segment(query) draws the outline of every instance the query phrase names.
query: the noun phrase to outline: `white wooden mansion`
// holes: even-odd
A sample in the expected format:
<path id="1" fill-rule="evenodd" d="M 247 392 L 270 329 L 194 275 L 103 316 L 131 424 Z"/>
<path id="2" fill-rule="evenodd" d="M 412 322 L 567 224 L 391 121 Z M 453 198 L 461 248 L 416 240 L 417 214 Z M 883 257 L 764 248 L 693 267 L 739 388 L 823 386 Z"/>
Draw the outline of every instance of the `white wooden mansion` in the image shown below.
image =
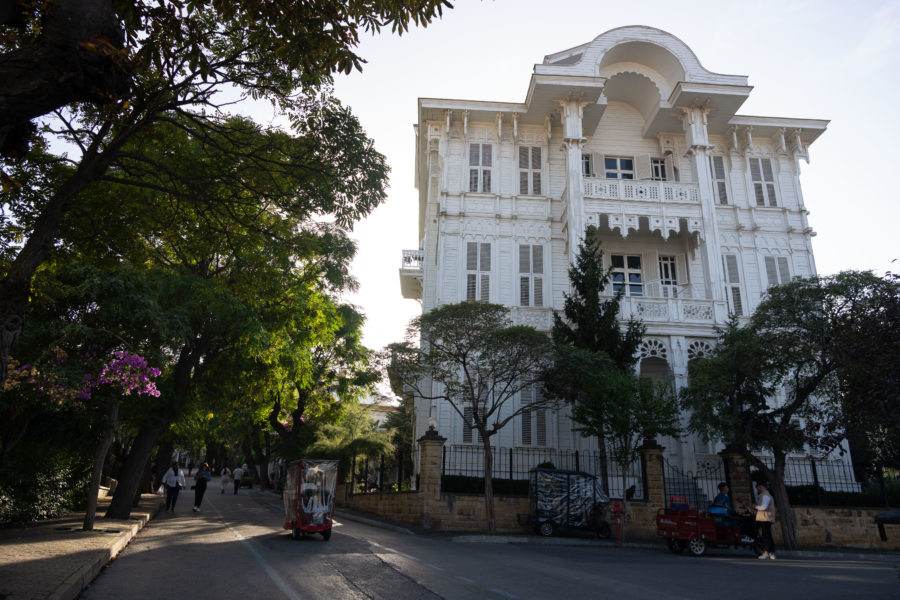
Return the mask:
<path id="1" fill-rule="evenodd" d="M 404 251 L 400 275 L 403 297 L 421 300 L 423 311 L 470 298 L 509 305 L 514 321 L 550 331 L 553 311 L 562 309 L 568 269 L 587 224 L 598 228 L 606 261 L 614 268 L 615 287 L 624 289 L 621 318 L 637 317 L 647 325 L 639 366 L 642 376 L 672 379 L 678 388 L 686 384 L 689 362 L 707 352 L 715 341 L 714 326 L 723 325 L 731 314 L 750 315 L 770 285 L 816 273 L 806 207 L 799 182 L 801 159 L 808 160 L 808 147 L 826 130 L 827 120 L 739 115 L 738 111 L 753 89 L 746 76 L 713 73 L 705 69 L 689 47 L 673 35 L 651 27 L 629 26 L 609 31 L 582 45 L 547 56 L 533 68 L 524 103 L 419 98 L 416 131 L 416 182 L 419 193 L 419 249 Z M 597 449 L 597 441 L 576 434 L 563 410 L 519 419 L 493 439 L 498 446 Z M 416 401 L 415 439 L 423 435 L 430 422 L 448 439 L 447 446 L 470 445 L 473 436 L 451 407 Z M 691 439 L 662 439 L 668 461 L 688 471 L 721 448 Z"/>

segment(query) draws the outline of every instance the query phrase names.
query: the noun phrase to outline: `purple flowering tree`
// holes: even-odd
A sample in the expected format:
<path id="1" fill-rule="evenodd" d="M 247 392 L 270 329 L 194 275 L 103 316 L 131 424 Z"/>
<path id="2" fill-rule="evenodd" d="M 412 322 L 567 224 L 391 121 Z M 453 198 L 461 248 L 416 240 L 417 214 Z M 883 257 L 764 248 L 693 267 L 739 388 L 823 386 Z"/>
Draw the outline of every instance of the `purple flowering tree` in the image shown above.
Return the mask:
<path id="1" fill-rule="evenodd" d="M 112 359 L 102 367 L 98 375 L 85 374 L 82 387 L 78 397 L 85 401 L 95 400 L 105 411 L 105 422 L 102 427 L 102 433 L 95 449 L 92 475 L 88 495 L 86 515 L 83 524 L 83 530 L 93 530 L 101 476 L 106 455 L 113 440 L 118 418 L 119 401 L 125 396 L 160 396 L 154 380 L 161 374 L 160 369 L 148 365 L 146 359 L 139 355 L 121 351 L 113 352 Z"/>

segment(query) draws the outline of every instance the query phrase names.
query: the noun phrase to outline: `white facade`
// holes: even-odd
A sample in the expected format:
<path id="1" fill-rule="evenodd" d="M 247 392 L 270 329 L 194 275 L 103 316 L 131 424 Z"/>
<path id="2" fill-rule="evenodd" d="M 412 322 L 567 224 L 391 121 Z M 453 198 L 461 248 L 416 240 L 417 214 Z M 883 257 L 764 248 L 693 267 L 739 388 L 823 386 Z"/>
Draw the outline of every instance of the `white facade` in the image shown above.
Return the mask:
<path id="1" fill-rule="evenodd" d="M 742 116 L 736 112 L 752 91 L 745 76 L 713 74 L 702 67 L 693 52 L 675 36 L 650 27 L 632 26 L 610 30 L 586 44 L 548 56 L 534 68 L 524 103 L 512 103 L 420 98 L 416 133 L 416 181 L 419 192 L 419 249 L 404 251 L 400 273 L 403 296 L 420 299 L 424 310 L 467 299 L 483 299 L 509 306 L 515 321 L 548 331 L 568 289 L 567 270 L 587 224 L 597 225 L 606 261 L 616 267 L 618 280 L 625 289 L 621 318 L 637 317 L 647 325 L 640 365 L 642 375 L 673 378 L 677 388 L 686 384 L 688 362 L 712 347 L 715 325 L 723 325 L 732 311 L 746 316 L 756 308 L 769 285 L 816 273 L 807 215 L 799 180 L 801 159 L 808 159 L 807 148 L 825 129 L 828 121 L 798 118 Z M 595 449 L 597 441 L 579 437 L 564 411 L 524 423 L 518 420 L 491 440 L 500 447 L 543 446 L 564 449 Z M 450 444 L 464 444 L 462 421 L 451 407 L 417 402 L 416 439 L 433 423 Z M 688 469 L 717 449 L 689 439 L 683 441 L 661 440 L 670 461 Z"/>

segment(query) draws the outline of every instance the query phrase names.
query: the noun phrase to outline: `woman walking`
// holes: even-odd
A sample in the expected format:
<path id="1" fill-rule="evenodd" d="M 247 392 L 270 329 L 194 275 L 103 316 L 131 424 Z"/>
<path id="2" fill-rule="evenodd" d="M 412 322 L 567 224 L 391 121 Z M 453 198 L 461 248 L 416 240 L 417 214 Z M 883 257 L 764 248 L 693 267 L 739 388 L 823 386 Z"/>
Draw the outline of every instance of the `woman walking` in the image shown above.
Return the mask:
<path id="1" fill-rule="evenodd" d="M 232 473 L 227 464 L 222 468 L 220 475 L 221 475 L 221 493 L 224 494 L 226 489 L 230 487 L 232 478 Z"/>
<path id="2" fill-rule="evenodd" d="M 166 504 L 165 509 L 174 513 L 179 491 L 185 484 L 185 480 L 183 470 L 180 470 L 176 460 L 167 472 L 163 476 L 162 482 L 165 486 L 166 492 Z"/>
<path id="3" fill-rule="evenodd" d="M 768 491 L 762 483 L 757 483 L 758 504 L 752 507 L 756 512 L 756 521 L 761 530 L 761 539 L 764 552 L 758 558 L 763 560 L 767 559 L 771 560 L 775 560 L 775 552 L 774 541 L 772 535 L 772 526 L 775 520 L 775 507 L 771 496 Z"/>
<path id="4" fill-rule="evenodd" d="M 200 512 L 200 506 L 207 488 L 207 485 L 211 478 L 211 475 L 208 463 L 204 462 L 198 469 L 197 473 L 195 475 L 195 498 L 193 510 L 195 512 Z"/>

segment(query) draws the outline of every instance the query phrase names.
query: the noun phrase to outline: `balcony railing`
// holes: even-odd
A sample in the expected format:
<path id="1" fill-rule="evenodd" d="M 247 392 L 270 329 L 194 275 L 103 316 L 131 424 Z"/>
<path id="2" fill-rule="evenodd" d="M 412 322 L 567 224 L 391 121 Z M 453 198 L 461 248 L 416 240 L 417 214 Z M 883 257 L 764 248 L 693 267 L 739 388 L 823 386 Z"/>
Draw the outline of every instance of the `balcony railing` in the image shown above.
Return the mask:
<path id="1" fill-rule="evenodd" d="M 401 269 L 406 270 L 422 270 L 424 261 L 424 250 L 402 250 L 402 260 Z"/>
<path id="2" fill-rule="evenodd" d="M 713 323 L 716 319 L 716 309 L 715 302 L 711 300 L 664 298 L 656 298 L 627 296 L 622 298 L 620 306 L 620 318 L 627 319 L 632 317 L 647 322 L 664 322 Z"/>
<path id="3" fill-rule="evenodd" d="M 665 181 L 640 181 L 585 177 L 584 181 L 585 197 L 592 198 L 631 201 L 641 201 L 675 203 L 699 203 L 699 188 L 697 184 Z"/>
<path id="4" fill-rule="evenodd" d="M 424 275 L 424 250 L 402 250 L 402 257 L 401 266 L 399 270 L 401 286 L 401 292 L 404 298 L 420 300 L 422 297 L 422 282 Z"/>

